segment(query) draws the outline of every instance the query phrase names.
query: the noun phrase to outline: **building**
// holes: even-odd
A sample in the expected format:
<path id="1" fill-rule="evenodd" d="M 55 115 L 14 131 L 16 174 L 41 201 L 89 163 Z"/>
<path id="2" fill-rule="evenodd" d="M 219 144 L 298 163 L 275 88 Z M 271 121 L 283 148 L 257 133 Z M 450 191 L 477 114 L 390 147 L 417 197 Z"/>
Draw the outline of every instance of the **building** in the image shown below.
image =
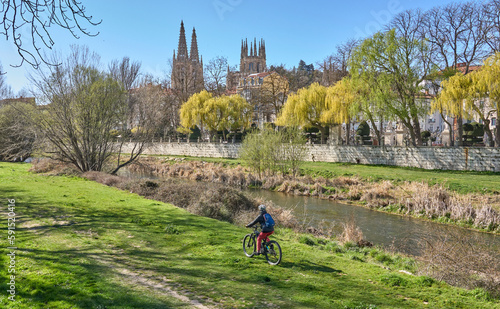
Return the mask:
<path id="1" fill-rule="evenodd" d="M 241 42 L 241 47 L 240 64 L 239 71 L 235 72 L 231 72 L 228 67 L 227 77 L 226 84 L 228 90 L 233 90 L 239 86 L 241 79 L 246 79 L 249 75 L 263 73 L 267 71 L 266 58 L 266 52 L 265 41 L 262 39 L 259 41 L 258 48 L 256 39 L 254 39 L 253 46 L 251 42 L 249 48 L 248 39 L 245 40 Z"/>
<path id="2" fill-rule="evenodd" d="M 174 49 L 172 67 L 171 84 L 172 90 L 176 92 L 181 100 L 184 101 L 191 95 L 204 89 L 203 66 L 202 56 L 199 55 L 196 32 L 194 27 L 193 29 L 190 48 L 190 52 L 188 54 L 188 49 L 186 41 L 185 31 L 183 21 L 181 21 L 179 40 L 177 54 Z"/>

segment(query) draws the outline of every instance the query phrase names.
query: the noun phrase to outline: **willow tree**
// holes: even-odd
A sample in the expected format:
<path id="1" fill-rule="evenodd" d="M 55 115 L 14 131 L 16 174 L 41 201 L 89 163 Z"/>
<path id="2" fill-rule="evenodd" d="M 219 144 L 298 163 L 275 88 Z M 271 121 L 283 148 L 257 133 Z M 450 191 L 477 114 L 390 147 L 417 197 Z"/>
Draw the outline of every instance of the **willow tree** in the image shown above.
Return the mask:
<path id="1" fill-rule="evenodd" d="M 357 101 L 358 97 L 349 78 L 344 78 L 333 86 L 328 87 L 325 101 L 327 110 L 322 116 L 323 121 L 328 122 L 332 122 L 338 125 L 345 123 L 346 125 L 346 140 L 349 141 L 350 137 L 349 135 L 352 109 L 352 105 Z M 339 138 L 340 136 L 340 129 L 339 131 Z"/>
<path id="2" fill-rule="evenodd" d="M 464 108 L 466 99 L 468 96 L 469 89 L 471 85 L 470 78 L 460 73 L 458 73 L 441 82 L 441 91 L 431 103 L 431 112 L 437 111 L 445 118 L 443 115 L 450 115 L 459 119 L 463 119 L 465 112 Z"/>
<path id="3" fill-rule="evenodd" d="M 213 137 L 219 131 L 231 130 L 235 131 L 249 127 L 253 111 L 250 104 L 242 97 L 238 95 L 214 97 L 208 91 L 203 91 L 192 95 L 181 107 L 180 114 L 180 120 L 181 126 L 178 131 L 186 133 L 192 133 L 191 129 L 198 126 L 202 132 L 204 128 L 208 130 Z M 224 139 L 227 139 L 224 132 Z"/>
<path id="4" fill-rule="evenodd" d="M 484 63 L 483 69 L 478 73 L 482 75 L 482 81 L 479 85 L 483 91 L 482 94 L 489 96 L 489 105 L 491 109 L 496 111 L 496 117 L 497 121 L 495 129 L 495 146 L 500 148 L 500 122 L 499 124 L 500 116 L 500 51 L 491 56 Z"/>
<path id="5" fill-rule="evenodd" d="M 301 88 L 296 93 L 289 96 L 287 101 L 284 105 L 278 118 L 275 123 L 280 126 L 298 126 L 306 128 L 316 128 L 320 130 L 322 143 L 324 142 L 328 127 L 333 123 L 332 115 L 328 113 L 328 109 L 326 103 L 327 88 L 316 83 L 314 83 L 306 88 Z"/>
<path id="6" fill-rule="evenodd" d="M 251 121 L 252 111 L 252 107 L 243 97 L 236 95 L 227 96 L 223 95 L 224 96 L 211 98 L 205 102 L 203 111 L 206 127 L 212 134 L 216 134 L 217 131 L 222 131 L 224 140 L 226 140 L 225 130 L 230 130 L 235 131 L 249 127 Z"/>
<path id="7" fill-rule="evenodd" d="M 367 39 L 353 52 L 350 63 L 350 73 L 364 75 L 366 80 L 371 80 L 380 92 L 386 95 L 392 93 L 389 100 L 383 100 L 384 113 L 391 117 L 398 119 L 409 131 L 413 145 L 422 145 L 420 122 L 420 117 L 426 114 L 428 107 L 419 98 L 422 83 L 430 73 L 429 58 L 429 51 L 424 40 L 412 37 L 397 34 L 395 30 L 380 32 Z"/>
<path id="8" fill-rule="evenodd" d="M 470 102 L 467 106 L 468 110 L 476 114 L 479 118 L 483 120 L 485 132 L 488 136 L 491 147 L 494 141 L 495 147 L 500 147 L 500 125 L 498 125 L 498 121 L 500 114 L 499 107 L 500 109 L 500 53 L 496 53 L 484 61 L 484 65 L 481 69 L 470 74 L 472 86 Z M 490 127 L 491 119 L 494 114 L 497 120 L 495 139 L 493 140 L 492 133 Z M 483 101 L 488 98 L 488 102 L 483 104 L 477 102 L 485 102 Z"/>
<path id="9" fill-rule="evenodd" d="M 204 128 L 205 122 L 205 114 L 204 109 L 205 103 L 213 97 L 212 94 L 204 90 L 194 94 L 185 102 L 182 105 L 179 112 L 180 114 L 180 126 L 177 130 L 182 133 L 192 133 L 191 129 L 198 125 L 202 133 Z"/>
<path id="10" fill-rule="evenodd" d="M 498 135 L 499 131 L 497 130 L 495 139 L 494 141 L 490 126 L 492 115 L 499 116 L 498 105 L 500 99 L 499 80 L 500 76 L 499 55 L 497 54 L 486 60 L 482 69 L 465 75 L 458 73 L 441 83 L 442 90 L 438 97 L 432 102 L 432 109 L 454 116 L 458 118 L 471 119 L 477 118 L 481 119 L 484 125 L 484 130 L 488 138 L 489 146 L 499 145 L 500 141 Z M 490 102 L 485 103 L 488 98 Z"/>

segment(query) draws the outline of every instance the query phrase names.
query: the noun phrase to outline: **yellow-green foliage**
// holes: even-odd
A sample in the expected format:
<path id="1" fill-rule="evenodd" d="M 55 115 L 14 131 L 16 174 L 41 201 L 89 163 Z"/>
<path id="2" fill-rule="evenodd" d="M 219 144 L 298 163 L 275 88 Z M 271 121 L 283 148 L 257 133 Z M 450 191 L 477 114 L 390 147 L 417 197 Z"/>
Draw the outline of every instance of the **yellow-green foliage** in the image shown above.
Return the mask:
<path id="1" fill-rule="evenodd" d="M 499 85 L 500 75 L 500 53 L 496 53 L 485 61 L 483 66 L 480 70 L 474 71 L 466 75 L 458 73 L 441 83 L 442 90 L 439 96 L 433 102 L 432 107 L 433 111 L 437 111 L 446 112 L 452 115 L 458 116 L 462 116 L 466 118 L 473 118 L 474 115 L 482 116 L 485 112 L 477 105 L 477 101 L 486 98 L 490 98 L 490 110 L 496 110 L 500 96 L 500 89 Z"/>
<path id="2" fill-rule="evenodd" d="M 178 128 L 178 131 L 185 133 L 191 133 L 190 128 L 193 128 L 197 125 L 202 129 L 205 122 L 205 116 L 203 112 L 204 108 L 205 102 L 212 98 L 212 94 L 204 90 L 194 94 L 184 103 L 182 105 L 180 109 L 180 121 L 181 127 Z"/>
<path id="3" fill-rule="evenodd" d="M 327 88 L 326 100 L 326 104 L 327 110 L 322 116 L 322 120 L 326 122 L 331 121 L 337 124 L 346 123 L 350 121 L 350 112 L 352 104 L 358 99 L 355 90 L 351 81 L 352 80 L 348 78 L 344 78 L 333 86 Z"/>
<path id="4" fill-rule="evenodd" d="M 293 94 L 289 96 L 287 101 L 283 107 L 282 111 L 276 122 L 277 125 L 284 126 L 322 127 L 329 124 L 329 119 L 324 119 L 324 115 L 327 111 L 326 104 L 326 93 L 327 88 L 316 83 L 315 83 L 306 88 L 299 89 L 296 94 Z"/>
<path id="5" fill-rule="evenodd" d="M 180 114 L 181 127 L 177 130 L 184 133 L 191 133 L 190 129 L 198 126 L 201 130 L 205 127 L 210 131 L 215 132 L 225 130 L 235 130 L 247 128 L 250 124 L 252 113 L 252 106 L 242 97 L 237 95 L 213 97 L 212 94 L 204 90 L 191 96 L 181 107 Z"/>

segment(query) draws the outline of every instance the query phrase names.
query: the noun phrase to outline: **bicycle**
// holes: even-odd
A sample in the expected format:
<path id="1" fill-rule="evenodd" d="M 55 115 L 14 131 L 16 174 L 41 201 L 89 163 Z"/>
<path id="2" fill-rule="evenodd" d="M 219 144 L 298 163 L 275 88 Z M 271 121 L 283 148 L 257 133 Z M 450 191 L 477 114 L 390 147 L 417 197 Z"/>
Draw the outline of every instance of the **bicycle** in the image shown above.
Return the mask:
<path id="1" fill-rule="evenodd" d="M 263 248 L 263 253 L 265 256 L 268 263 L 272 265 L 276 265 L 280 263 L 282 258 L 282 253 L 281 248 L 278 242 L 273 240 L 267 241 L 263 238 L 261 248 Z M 243 240 L 243 248 L 244 252 L 247 257 L 252 257 L 256 254 L 257 238 L 260 233 L 257 227 L 254 225 L 254 231 L 246 235 Z"/>

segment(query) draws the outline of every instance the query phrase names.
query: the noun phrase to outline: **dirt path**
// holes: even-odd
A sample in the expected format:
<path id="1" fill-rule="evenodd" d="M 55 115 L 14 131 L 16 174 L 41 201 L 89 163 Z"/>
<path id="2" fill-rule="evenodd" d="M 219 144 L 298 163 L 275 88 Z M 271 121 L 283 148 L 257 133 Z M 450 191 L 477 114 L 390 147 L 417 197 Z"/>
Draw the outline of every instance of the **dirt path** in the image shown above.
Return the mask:
<path id="1" fill-rule="evenodd" d="M 187 290 L 177 287 L 174 282 L 163 276 L 159 277 L 157 273 L 141 269 L 140 272 L 134 268 L 126 258 L 116 258 L 120 256 L 118 252 L 105 256 L 97 255 L 89 255 L 101 265 L 111 268 L 116 275 L 125 282 L 129 285 L 137 285 L 161 295 L 170 298 L 174 298 L 179 301 L 184 303 L 191 308 L 204 309 L 214 309 L 219 308 L 212 301 L 206 300 L 205 302 L 210 304 L 202 304 L 193 293 Z"/>

